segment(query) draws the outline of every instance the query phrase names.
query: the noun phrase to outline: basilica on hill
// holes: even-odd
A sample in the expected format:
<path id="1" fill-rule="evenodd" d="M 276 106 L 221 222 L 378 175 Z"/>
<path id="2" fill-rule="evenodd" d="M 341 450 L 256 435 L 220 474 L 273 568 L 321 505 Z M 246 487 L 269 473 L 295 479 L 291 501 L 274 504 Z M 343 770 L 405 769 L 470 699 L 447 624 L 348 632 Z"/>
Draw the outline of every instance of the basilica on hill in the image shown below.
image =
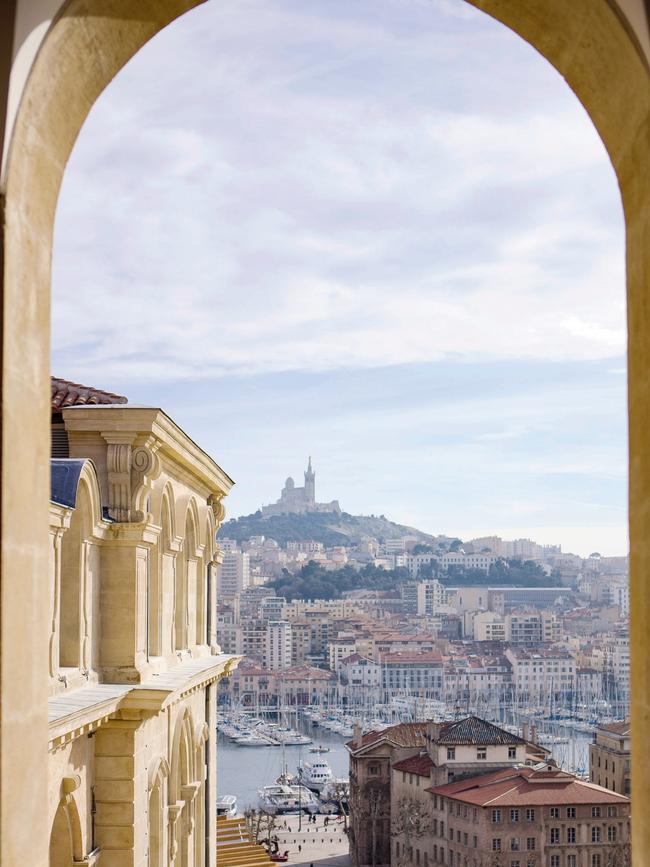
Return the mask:
<path id="1" fill-rule="evenodd" d="M 312 468 L 311 456 L 309 457 L 308 466 L 304 474 L 305 483 L 303 487 L 296 487 L 293 477 L 288 477 L 281 492 L 280 498 L 276 503 L 262 507 L 262 517 L 270 517 L 275 515 L 292 514 L 301 514 L 310 512 L 333 513 L 339 514 L 341 510 L 338 500 L 334 500 L 328 503 L 317 503 L 315 495 L 315 473 Z"/>

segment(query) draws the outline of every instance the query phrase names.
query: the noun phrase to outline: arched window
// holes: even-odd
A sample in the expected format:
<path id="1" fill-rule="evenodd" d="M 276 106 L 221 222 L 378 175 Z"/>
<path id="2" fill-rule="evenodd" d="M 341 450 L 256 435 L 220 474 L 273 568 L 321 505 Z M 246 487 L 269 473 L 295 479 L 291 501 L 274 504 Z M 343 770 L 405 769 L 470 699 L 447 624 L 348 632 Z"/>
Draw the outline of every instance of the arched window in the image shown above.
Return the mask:
<path id="1" fill-rule="evenodd" d="M 194 636 L 196 620 L 197 589 L 197 571 L 198 567 L 197 552 L 197 537 L 196 524 L 191 507 L 187 512 L 181 562 L 181 568 L 177 570 L 175 602 L 175 650 L 186 649 L 194 642 Z"/>
<path id="2" fill-rule="evenodd" d="M 173 529 L 172 508 L 173 496 L 171 490 L 166 490 L 162 496 L 160 521 L 161 529 L 157 547 L 152 553 L 150 560 L 148 598 L 148 644 L 150 656 L 162 656 L 171 651 L 176 643 L 173 638 L 166 640 L 164 622 L 172 623 L 173 617 L 175 577 L 175 565 L 176 557 L 172 549 Z"/>
<path id="3" fill-rule="evenodd" d="M 170 827 L 170 859 L 176 858 L 177 867 L 198 867 L 195 857 L 196 850 L 194 836 L 197 831 L 195 819 L 196 799 L 200 785 L 195 781 L 194 754 L 191 713 L 187 709 L 177 722 L 173 741 L 169 793 L 169 801 L 174 823 Z"/>
<path id="4" fill-rule="evenodd" d="M 169 775 L 169 766 L 164 758 L 157 763 L 154 773 L 150 776 L 148 807 L 148 867 L 164 867 L 169 863 L 165 817 L 165 808 L 167 793 L 167 779 Z"/>

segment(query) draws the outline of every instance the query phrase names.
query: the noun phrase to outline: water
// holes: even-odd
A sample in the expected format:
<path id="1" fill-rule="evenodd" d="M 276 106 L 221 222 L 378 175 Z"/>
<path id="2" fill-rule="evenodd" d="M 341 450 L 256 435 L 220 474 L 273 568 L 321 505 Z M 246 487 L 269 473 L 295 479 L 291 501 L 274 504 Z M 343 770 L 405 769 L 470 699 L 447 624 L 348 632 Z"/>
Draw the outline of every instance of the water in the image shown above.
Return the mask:
<path id="1" fill-rule="evenodd" d="M 249 806 L 257 808 L 257 790 L 263 786 L 273 784 L 282 771 L 282 746 L 260 747 L 243 747 L 235 744 L 223 736 L 219 735 L 217 758 L 217 787 L 219 795 L 231 794 L 237 796 L 238 808 L 241 812 Z M 335 777 L 347 778 L 349 774 L 349 755 L 344 745 L 348 739 L 322 729 L 300 726 L 315 742 L 310 745 L 285 747 L 284 754 L 288 772 L 296 774 L 298 763 L 322 758 L 328 762 Z M 330 752 L 320 754 L 310 753 L 310 748 L 321 744 L 330 747 Z"/>

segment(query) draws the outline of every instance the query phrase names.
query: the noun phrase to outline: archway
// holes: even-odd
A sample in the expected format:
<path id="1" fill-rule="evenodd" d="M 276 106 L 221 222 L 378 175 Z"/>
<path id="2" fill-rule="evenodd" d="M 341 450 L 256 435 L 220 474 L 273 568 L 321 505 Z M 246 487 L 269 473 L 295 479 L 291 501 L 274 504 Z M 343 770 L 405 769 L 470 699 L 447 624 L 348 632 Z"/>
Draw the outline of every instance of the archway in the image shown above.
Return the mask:
<path id="1" fill-rule="evenodd" d="M 1 853 L 9 864 L 18 861 L 25 850 L 44 861 L 45 851 L 34 851 L 34 840 L 45 840 L 45 785 L 38 785 L 46 767 L 47 609 L 38 580 L 25 582 L 24 575 L 37 576 L 45 571 L 48 483 L 46 459 L 49 445 L 47 386 L 49 371 L 48 329 L 51 239 L 57 195 L 68 154 L 91 106 L 114 75 L 148 39 L 182 13 L 199 4 L 199 0 L 162 0 L 140 4 L 136 13 L 128 0 L 70 0 L 53 24 L 34 63 L 15 124 L 8 165 L 4 238 L 3 433 L 2 476 L 3 501 L 12 506 L 3 510 L 2 608 L 4 616 L 1 680 L 2 712 L 3 823 L 0 829 Z M 644 821 L 643 806 L 650 794 L 650 780 L 643 770 L 650 762 L 650 748 L 643 736 L 650 718 L 650 600 L 644 592 L 644 577 L 650 569 L 650 540 L 647 517 L 650 506 L 650 451 L 645 444 L 646 420 L 650 413 L 650 306 L 646 302 L 646 288 L 650 281 L 650 163 L 647 131 L 650 125 L 650 94 L 648 68 L 638 40 L 614 0 L 470 0 L 475 5 L 524 37 L 560 71 L 585 107 L 602 138 L 618 176 L 626 218 L 628 275 L 631 587 L 634 760 L 641 772 L 634 774 L 633 792 L 635 864 L 641 865 L 650 855 L 650 825 Z M 29 682 L 14 675 L 31 655 L 44 662 Z M 632 17 L 644 7 L 630 2 Z M 34 628 L 27 633 L 21 626 L 30 619 Z"/>
<path id="2" fill-rule="evenodd" d="M 62 805 L 59 805 L 56 812 L 50 836 L 49 851 L 49 863 L 50 867 L 71 867 L 74 860 L 71 831 L 66 810 Z"/>

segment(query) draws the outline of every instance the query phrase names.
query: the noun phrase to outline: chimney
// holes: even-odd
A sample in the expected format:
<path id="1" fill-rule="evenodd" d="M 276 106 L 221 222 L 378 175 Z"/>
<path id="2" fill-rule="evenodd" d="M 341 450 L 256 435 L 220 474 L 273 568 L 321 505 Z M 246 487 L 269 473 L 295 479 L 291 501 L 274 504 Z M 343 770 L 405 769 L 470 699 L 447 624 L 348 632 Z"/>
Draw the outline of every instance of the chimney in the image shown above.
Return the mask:
<path id="1" fill-rule="evenodd" d="M 522 725 L 522 738 L 526 741 L 530 740 L 529 739 L 529 726 L 528 721 L 524 721 Z"/>
<path id="2" fill-rule="evenodd" d="M 533 723 L 531 727 L 531 739 L 532 743 L 537 744 L 537 726 Z"/>
<path id="3" fill-rule="evenodd" d="M 427 724 L 427 740 L 430 744 L 433 743 L 437 743 L 440 735 L 441 727 L 441 723 L 431 720 L 429 720 Z"/>
<path id="4" fill-rule="evenodd" d="M 353 742 L 355 749 L 359 749 L 362 745 L 362 730 L 361 725 L 357 722 L 354 727 Z"/>

